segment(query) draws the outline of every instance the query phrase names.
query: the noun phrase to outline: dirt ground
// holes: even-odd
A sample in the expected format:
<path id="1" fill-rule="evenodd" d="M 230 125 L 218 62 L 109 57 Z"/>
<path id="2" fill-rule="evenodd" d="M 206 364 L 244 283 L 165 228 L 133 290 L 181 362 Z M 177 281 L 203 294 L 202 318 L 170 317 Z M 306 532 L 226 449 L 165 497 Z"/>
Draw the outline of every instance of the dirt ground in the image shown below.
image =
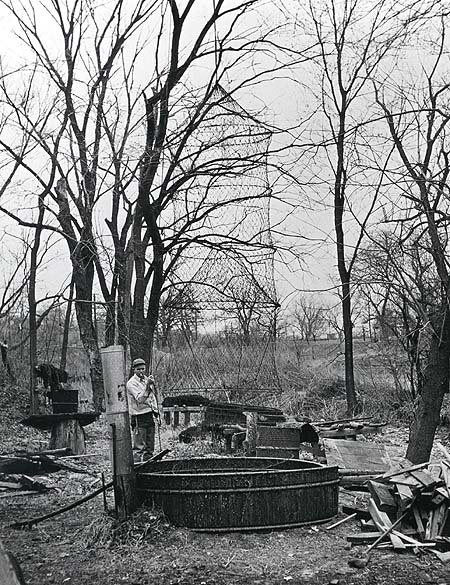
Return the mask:
<path id="1" fill-rule="evenodd" d="M 358 521 L 352 520 L 327 532 L 325 525 L 261 533 L 203 534 L 171 526 L 158 511 L 142 508 L 125 524 L 117 527 L 110 513 L 105 512 L 103 497 L 99 496 L 72 510 L 38 524 L 31 529 L 14 529 L 9 526 L 13 521 L 29 519 L 47 513 L 72 502 L 99 487 L 99 474 L 105 471 L 108 481 L 110 474 L 109 467 L 106 422 L 102 420 L 88 427 L 87 445 L 88 456 L 70 461 L 84 467 L 89 473 L 62 471 L 49 475 L 44 479 L 54 489 L 41 495 L 0 497 L 0 538 L 7 549 L 15 555 L 22 568 L 27 585 L 73 584 L 82 585 L 141 585 L 157 583 L 161 585 L 180 585 L 309 584 L 359 585 L 380 584 L 412 585 L 417 584 L 450 584 L 450 569 L 430 552 L 408 552 L 400 554 L 387 550 L 375 550 L 365 569 L 352 568 L 347 564 L 350 558 L 363 555 L 365 547 L 350 547 L 346 540 L 347 535 L 361 530 Z M 0 451 L 6 453 L 15 448 L 43 448 L 47 440 L 46 434 L 25 429 L 0 417 L 2 436 Z M 406 429 L 389 427 L 376 439 L 383 442 L 394 459 L 403 455 L 407 436 Z M 172 448 L 171 456 L 185 456 L 189 453 L 176 442 L 176 437 L 169 429 L 162 433 L 162 447 Z M 340 491 L 340 504 L 361 504 L 366 496 L 360 493 Z M 449 447 L 448 430 L 440 432 L 440 440 Z M 110 511 L 114 505 L 110 494 L 106 500 Z M 343 517 L 341 511 L 336 520 Z"/>

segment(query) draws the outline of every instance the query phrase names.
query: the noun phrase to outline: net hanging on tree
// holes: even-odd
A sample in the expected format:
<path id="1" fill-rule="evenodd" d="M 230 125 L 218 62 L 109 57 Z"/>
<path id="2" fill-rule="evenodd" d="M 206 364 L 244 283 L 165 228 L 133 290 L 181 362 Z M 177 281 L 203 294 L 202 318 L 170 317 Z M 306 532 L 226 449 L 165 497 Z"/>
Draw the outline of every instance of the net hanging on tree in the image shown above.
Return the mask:
<path id="1" fill-rule="evenodd" d="M 273 248 L 270 230 L 270 191 L 267 167 L 267 152 L 271 136 L 264 126 L 246 112 L 219 86 L 202 112 L 202 121 L 184 149 L 179 172 L 190 173 L 192 177 L 184 191 L 177 194 L 174 210 L 173 232 L 186 232 L 186 237 L 178 240 L 184 248 L 171 272 L 171 285 L 162 301 L 160 314 L 159 347 L 171 351 L 164 367 L 165 393 L 222 390 L 227 397 L 233 399 L 263 390 L 275 391 L 278 387 L 274 356 L 274 334 L 277 303 L 274 279 Z"/>

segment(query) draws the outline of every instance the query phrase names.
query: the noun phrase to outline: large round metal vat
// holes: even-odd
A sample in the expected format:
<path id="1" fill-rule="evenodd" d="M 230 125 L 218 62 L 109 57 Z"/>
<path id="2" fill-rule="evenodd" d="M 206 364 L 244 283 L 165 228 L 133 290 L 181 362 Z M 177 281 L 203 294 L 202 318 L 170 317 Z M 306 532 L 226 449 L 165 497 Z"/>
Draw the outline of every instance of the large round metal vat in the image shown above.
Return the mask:
<path id="1" fill-rule="evenodd" d="M 338 468 L 322 465 L 307 461 L 256 457 L 252 458 L 201 458 L 181 460 L 168 460 L 146 464 L 137 475 L 137 488 L 143 500 L 159 506 L 173 524 L 192 528 L 199 531 L 223 531 L 286 528 L 327 521 L 338 512 Z"/>

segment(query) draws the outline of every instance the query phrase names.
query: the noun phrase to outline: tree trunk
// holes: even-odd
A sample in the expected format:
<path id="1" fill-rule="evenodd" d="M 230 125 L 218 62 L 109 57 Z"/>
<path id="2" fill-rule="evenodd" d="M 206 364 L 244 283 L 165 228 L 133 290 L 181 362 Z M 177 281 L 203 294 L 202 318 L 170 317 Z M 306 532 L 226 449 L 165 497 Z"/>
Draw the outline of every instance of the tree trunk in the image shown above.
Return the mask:
<path id="1" fill-rule="evenodd" d="M 353 328 L 351 312 L 351 288 L 350 283 L 351 269 L 347 268 L 345 253 L 345 235 L 343 227 L 343 220 L 345 205 L 346 174 L 345 165 L 345 135 L 347 104 L 345 96 L 342 96 L 342 105 L 339 117 L 339 130 L 336 144 L 337 164 L 334 188 L 334 221 L 336 237 L 337 265 L 341 284 L 342 298 L 342 312 L 344 336 L 345 370 L 346 395 L 347 399 L 347 415 L 351 416 L 359 411 L 359 407 L 355 389 L 353 355 Z"/>
<path id="2" fill-rule="evenodd" d="M 38 397 L 36 390 L 36 376 L 35 367 L 37 364 L 37 327 L 36 278 L 38 263 L 38 255 L 42 232 L 42 226 L 45 210 L 42 199 L 40 196 L 38 200 L 39 214 L 37 224 L 35 231 L 35 235 L 30 257 L 30 272 L 28 292 L 29 318 L 29 354 L 30 376 L 30 414 L 36 414 L 39 408 Z"/>
<path id="3" fill-rule="evenodd" d="M 149 335 L 148 326 L 145 317 L 145 297 L 147 285 L 145 274 L 145 260 L 146 244 L 142 239 L 142 213 L 138 204 L 136 211 L 133 224 L 132 238 L 133 242 L 133 254 L 135 278 L 130 320 L 130 345 L 131 359 L 141 358 L 146 360 L 146 344 Z"/>
<path id="4" fill-rule="evenodd" d="M 3 365 L 5 368 L 11 381 L 15 383 L 15 377 L 9 361 L 8 350 L 8 345 L 5 341 L 1 341 L 0 344 L 1 356 Z"/>
<path id="5" fill-rule="evenodd" d="M 90 302 L 87 302 L 77 293 L 75 305 L 80 336 L 85 351 L 88 358 L 92 385 L 94 410 L 99 411 L 103 411 L 103 386 L 101 362 L 97 338 L 92 318 L 92 306 Z M 76 279 L 75 282 L 77 288 Z"/>
<path id="6" fill-rule="evenodd" d="M 164 266 L 165 252 L 155 213 L 152 207 L 152 213 L 148 214 L 146 219 L 149 231 L 151 235 L 153 256 L 153 272 L 149 299 L 146 318 L 147 324 L 148 337 L 145 356 L 147 363 L 152 364 L 153 351 L 158 323 L 161 293 L 164 283 Z"/>
<path id="7" fill-rule="evenodd" d="M 67 354 L 69 338 L 72 309 L 73 300 L 74 286 L 73 280 L 72 278 L 69 291 L 69 295 L 64 322 L 64 326 L 62 343 L 60 365 L 60 369 L 65 370 L 67 362 Z"/>
<path id="8" fill-rule="evenodd" d="M 359 412 L 359 406 L 356 394 L 354 376 L 353 339 L 353 326 L 351 314 L 351 305 L 350 286 L 348 282 L 344 282 L 342 288 L 343 293 L 342 306 L 344 338 L 345 370 L 345 380 L 347 404 L 347 412 L 350 417 Z"/>
<path id="9" fill-rule="evenodd" d="M 447 311 L 441 328 L 435 328 L 441 335 L 434 334 L 431 341 L 429 360 L 425 370 L 422 389 L 418 399 L 414 420 L 411 426 L 406 457 L 415 464 L 425 462 L 429 460 L 437 427 L 440 419 L 440 413 L 445 392 L 449 391 L 450 367 L 450 318 Z"/>
<path id="10" fill-rule="evenodd" d="M 96 246 L 91 224 L 92 218 L 91 212 L 87 211 L 83 218 L 83 228 L 78 238 L 74 229 L 67 196 L 67 186 L 64 179 L 60 179 L 55 189 L 57 193 L 59 209 L 58 219 L 65 236 L 70 253 L 73 270 L 72 277 L 75 290 L 75 308 L 80 336 L 83 346 L 89 361 L 92 385 L 94 409 L 100 412 L 103 408 L 103 387 L 101 363 L 97 336 L 93 319 L 92 309 Z"/>
<path id="11" fill-rule="evenodd" d="M 123 346 L 126 351 L 129 343 L 131 324 L 131 296 L 130 292 L 132 287 L 133 269 L 133 251 L 129 245 L 125 253 L 118 279 L 117 300 L 117 313 L 118 344 Z"/>
<path id="12" fill-rule="evenodd" d="M 109 298 L 105 300 L 106 308 L 105 325 L 104 338 L 104 342 L 105 346 L 115 345 L 116 331 L 116 319 L 115 298 L 115 294 Z"/>

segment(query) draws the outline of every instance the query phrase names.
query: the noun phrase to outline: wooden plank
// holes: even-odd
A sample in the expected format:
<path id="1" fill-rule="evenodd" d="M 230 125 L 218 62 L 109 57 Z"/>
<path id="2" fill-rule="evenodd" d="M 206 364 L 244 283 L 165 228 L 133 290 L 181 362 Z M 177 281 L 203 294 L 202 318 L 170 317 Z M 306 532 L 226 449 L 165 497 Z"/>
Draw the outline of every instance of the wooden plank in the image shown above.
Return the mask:
<path id="1" fill-rule="evenodd" d="M 436 482 L 442 484 L 441 465 L 440 463 L 430 463 L 426 472 L 432 476 Z"/>
<path id="2" fill-rule="evenodd" d="M 362 417 L 350 418 L 334 420 L 324 421 L 316 421 L 309 423 L 315 426 L 328 426 L 336 424 L 351 422 L 365 421 L 370 420 L 374 417 L 372 416 L 368 416 L 366 417 Z"/>
<path id="3" fill-rule="evenodd" d="M 342 511 L 344 514 L 351 515 L 355 513 L 357 514 L 357 518 L 361 518 L 365 520 L 369 520 L 371 519 L 371 515 L 367 509 L 359 508 L 355 506 L 347 506 L 343 505 L 342 507 Z"/>
<path id="4" fill-rule="evenodd" d="M 347 541 L 353 544 L 365 544 L 374 542 L 380 535 L 378 530 L 375 532 L 362 532 L 354 534 L 350 534 L 345 537 Z M 388 536 L 385 537 L 388 538 Z"/>
<path id="5" fill-rule="evenodd" d="M 430 474 L 425 471 L 417 470 L 419 471 L 409 471 L 410 475 L 420 482 L 425 489 L 428 489 L 434 487 L 437 483 L 434 477 Z"/>
<path id="6" fill-rule="evenodd" d="M 361 527 L 364 532 L 378 532 L 378 528 L 375 524 L 371 518 L 368 520 L 360 519 Z"/>
<path id="7" fill-rule="evenodd" d="M 28 495 L 36 495 L 40 493 L 34 490 L 25 490 L 21 491 L 17 490 L 8 490 L 7 492 L 0 494 L 0 498 L 2 499 Z"/>
<path id="8" fill-rule="evenodd" d="M 420 512 L 416 505 L 415 504 L 412 508 L 413 515 L 415 519 L 418 533 L 420 538 L 423 539 L 425 538 L 425 529 Z"/>
<path id="9" fill-rule="evenodd" d="M 431 551 L 442 561 L 440 562 L 446 563 L 450 562 L 450 551 L 445 552 L 435 551 Z"/>
<path id="10" fill-rule="evenodd" d="M 403 509 L 410 504 L 414 496 L 412 489 L 409 486 L 401 484 L 395 484 L 396 493 L 400 502 L 400 508 Z"/>
<path id="11" fill-rule="evenodd" d="M 199 413 L 204 411 L 206 407 L 202 406 L 175 406 L 171 407 L 162 407 L 162 412 L 165 413 L 179 412 L 180 413 Z"/>
<path id="12" fill-rule="evenodd" d="M 357 513 L 354 513 L 326 527 L 325 530 L 329 530 L 333 529 L 338 526 L 352 519 L 357 517 Z"/>
<path id="13" fill-rule="evenodd" d="M 394 468 L 390 470 L 383 475 L 383 479 L 388 479 L 400 475 L 404 474 L 406 472 L 420 470 L 428 466 L 430 462 L 420 463 L 422 464 L 413 465 L 407 460 L 399 464 Z"/>
<path id="14" fill-rule="evenodd" d="M 437 487 L 434 491 L 431 502 L 432 501 L 433 505 L 438 506 L 445 502 L 449 499 L 449 495 L 446 487 Z"/>
<path id="15" fill-rule="evenodd" d="M 405 471 L 402 475 L 398 474 L 394 478 L 390 478 L 389 481 L 391 483 L 397 485 L 399 484 L 408 486 L 414 489 L 423 489 L 423 484 L 417 479 L 410 474 Z"/>
<path id="16" fill-rule="evenodd" d="M 328 465 L 336 465 L 340 468 L 370 471 L 377 473 L 392 466 L 384 445 L 369 442 L 355 441 L 348 441 L 340 439 L 334 439 L 327 438 L 323 439 Z"/>
<path id="17" fill-rule="evenodd" d="M 420 543 L 420 542 L 416 544 L 414 543 L 405 543 L 404 546 L 405 549 L 429 548 L 431 549 L 436 546 L 436 543 L 432 542 L 428 543 Z M 379 548 L 393 548 L 391 544 L 387 543 L 384 543 L 379 546 Z M 434 552 L 436 551 L 431 551 Z"/>
<path id="18" fill-rule="evenodd" d="M 387 514 L 377 508 L 373 499 L 371 498 L 369 501 L 368 509 L 371 516 L 373 520 L 378 527 L 381 532 L 383 532 L 391 528 L 393 524 L 391 520 Z M 389 535 L 389 537 L 394 548 L 394 550 L 403 550 L 406 548 L 404 544 L 400 538 L 396 535 L 391 532 Z"/>
<path id="19" fill-rule="evenodd" d="M 441 464 L 441 477 L 444 483 L 448 493 L 448 497 L 450 498 L 450 467 L 445 463 L 447 462 L 442 461 Z"/>
<path id="20" fill-rule="evenodd" d="M 22 487 L 22 485 L 20 483 L 7 481 L 0 481 L 0 488 L 11 489 L 21 489 Z"/>
<path id="21" fill-rule="evenodd" d="M 20 567 L 15 559 L 12 555 L 8 553 L 3 545 L 0 540 L 0 581 L 1 585 L 25 585 Z"/>
<path id="22" fill-rule="evenodd" d="M 430 512 L 427 524 L 425 530 L 425 540 L 433 540 L 435 537 L 440 535 L 445 524 L 447 518 L 448 510 L 448 506 L 446 502 Z"/>
<path id="23" fill-rule="evenodd" d="M 397 506 L 395 502 L 394 498 L 387 485 L 369 479 L 368 484 L 368 488 L 375 503 L 378 509 L 384 512 L 389 513 L 395 513 L 397 510 Z"/>
<path id="24" fill-rule="evenodd" d="M 391 533 L 397 536 L 407 543 L 412 544 L 416 546 L 421 546 L 424 544 L 419 541 L 415 539 L 410 536 L 398 531 L 394 530 Z"/>

